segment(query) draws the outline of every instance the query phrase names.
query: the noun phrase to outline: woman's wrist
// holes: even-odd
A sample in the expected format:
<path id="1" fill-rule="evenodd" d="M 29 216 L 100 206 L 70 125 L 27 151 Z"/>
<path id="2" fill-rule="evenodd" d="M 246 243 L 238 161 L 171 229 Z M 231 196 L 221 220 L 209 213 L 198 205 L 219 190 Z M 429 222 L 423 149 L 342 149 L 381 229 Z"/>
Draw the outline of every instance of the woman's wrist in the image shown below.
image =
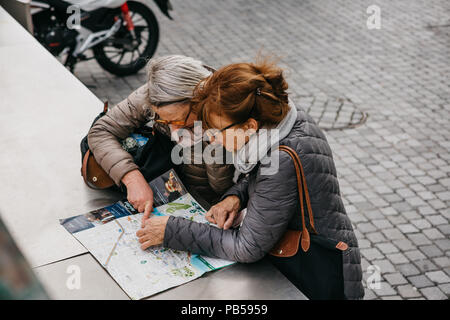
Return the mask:
<path id="1" fill-rule="evenodd" d="M 145 181 L 145 179 L 142 174 L 138 169 L 133 169 L 135 170 L 130 171 L 124 175 L 121 181 L 126 187 L 129 187 L 130 185 L 140 181 L 141 179 Z"/>

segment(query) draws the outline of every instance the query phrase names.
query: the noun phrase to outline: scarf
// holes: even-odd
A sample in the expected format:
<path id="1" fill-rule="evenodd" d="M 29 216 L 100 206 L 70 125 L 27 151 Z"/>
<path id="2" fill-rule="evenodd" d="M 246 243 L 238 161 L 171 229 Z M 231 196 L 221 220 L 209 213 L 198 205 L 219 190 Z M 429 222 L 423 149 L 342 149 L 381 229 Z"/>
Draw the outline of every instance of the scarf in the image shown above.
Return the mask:
<path id="1" fill-rule="evenodd" d="M 242 173 L 248 173 L 262 160 L 268 155 L 269 150 L 274 150 L 273 148 L 278 147 L 279 141 L 285 138 L 291 131 L 297 119 L 297 109 L 293 102 L 289 99 L 290 110 L 283 120 L 274 128 L 269 129 L 267 128 L 261 128 L 251 136 L 248 142 L 241 148 L 237 152 L 233 153 L 233 160 L 236 171 L 235 169 L 234 181 L 236 182 L 241 172 Z"/>

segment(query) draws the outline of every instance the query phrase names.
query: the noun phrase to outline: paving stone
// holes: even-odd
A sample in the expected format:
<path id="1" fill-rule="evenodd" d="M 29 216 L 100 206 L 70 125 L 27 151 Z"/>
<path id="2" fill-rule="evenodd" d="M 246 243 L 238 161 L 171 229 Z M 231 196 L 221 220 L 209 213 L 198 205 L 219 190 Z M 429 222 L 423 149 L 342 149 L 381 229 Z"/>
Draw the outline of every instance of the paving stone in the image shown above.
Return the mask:
<path id="1" fill-rule="evenodd" d="M 369 260 L 371 261 L 377 259 L 381 259 L 385 257 L 383 255 L 378 249 L 374 248 L 369 248 L 365 249 L 362 249 L 360 250 L 361 254 Z"/>
<path id="2" fill-rule="evenodd" d="M 430 185 L 435 183 L 436 181 L 437 180 L 430 178 L 432 177 L 425 176 L 423 177 L 418 177 L 417 180 L 418 181 L 424 185 Z"/>
<path id="3" fill-rule="evenodd" d="M 440 232 L 447 236 L 450 235 L 450 225 L 440 225 L 437 227 L 440 231 Z"/>
<path id="4" fill-rule="evenodd" d="M 404 299 L 402 297 L 398 295 L 393 295 L 395 296 L 386 296 L 380 298 L 383 300 L 400 300 Z"/>
<path id="5" fill-rule="evenodd" d="M 392 224 L 396 226 L 399 225 L 404 224 L 408 221 L 401 215 L 396 215 L 398 216 L 391 216 L 387 217 L 388 219 Z"/>
<path id="6" fill-rule="evenodd" d="M 393 193 L 389 194 L 383 194 L 383 196 L 384 200 L 380 203 L 378 203 L 381 207 L 384 202 L 384 207 L 390 203 L 393 204 L 391 208 L 393 209 L 388 212 L 393 212 L 398 213 L 399 210 L 405 211 L 408 208 L 410 208 L 408 204 L 401 204 L 403 203 L 395 204 L 403 200 L 403 198 L 396 194 Z M 374 205 L 377 205 L 377 203 L 374 203 Z M 404 207 L 407 205 L 409 207 Z"/>
<path id="7" fill-rule="evenodd" d="M 426 236 L 420 233 L 416 233 L 418 234 L 408 234 L 407 236 L 414 244 L 418 246 L 421 245 L 427 245 L 432 243 Z"/>
<path id="8" fill-rule="evenodd" d="M 371 246 L 371 244 L 369 240 L 365 239 L 358 239 L 358 244 L 360 249 L 363 248 L 370 248 Z"/>
<path id="9" fill-rule="evenodd" d="M 445 283 L 447 284 L 441 284 L 438 286 L 441 290 L 442 292 L 448 296 L 450 295 L 450 283 Z"/>
<path id="10" fill-rule="evenodd" d="M 406 256 L 401 253 L 395 253 L 391 254 L 387 254 L 386 257 L 393 263 L 397 265 L 398 264 L 408 263 L 409 261 Z"/>
<path id="11" fill-rule="evenodd" d="M 428 202 L 432 208 L 434 208 L 436 210 L 442 209 L 446 207 L 446 204 L 442 201 L 438 199 L 433 199 L 435 200 L 429 200 Z"/>
<path id="12" fill-rule="evenodd" d="M 366 234 L 366 237 L 373 243 L 378 243 L 383 242 L 387 240 L 386 238 L 381 232 L 377 231 L 375 232 L 374 232 Z"/>
<path id="13" fill-rule="evenodd" d="M 423 207 L 419 207 L 418 210 L 421 215 L 429 215 L 436 214 L 436 210 L 430 206 L 421 206 Z"/>
<path id="14" fill-rule="evenodd" d="M 351 219 L 352 223 L 355 223 L 368 221 L 366 217 L 360 213 L 351 213 L 347 212 L 350 219 Z"/>
<path id="15" fill-rule="evenodd" d="M 407 284 L 408 285 L 401 285 L 396 288 L 398 292 L 402 298 L 410 298 L 421 297 L 421 293 L 416 288 L 411 285 Z"/>
<path id="16" fill-rule="evenodd" d="M 450 260 L 449 255 L 441 257 L 433 258 L 433 262 L 439 267 L 441 268 L 450 267 Z"/>
<path id="17" fill-rule="evenodd" d="M 383 254 L 394 253 L 398 252 L 399 251 L 397 247 L 395 247 L 392 243 L 388 242 L 384 242 L 386 243 L 376 243 L 375 245 Z"/>
<path id="18" fill-rule="evenodd" d="M 400 189 L 396 190 L 396 193 L 400 195 L 403 198 L 412 197 L 416 195 L 412 190 L 408 188 L 403 188 L 405 189 Z"/>
<path id="19" fill-rule="evenodd" d="M 366 288 L 365 291 L 364 300 L 373 300 L 377 299 L 377 295 L 375 294 L 373 290 L 369 289 Z"/>
<path id="20" fill-rule="evenodd" d="M 372 223 L 368 222 L 366 223 L 359 223 L 357 226 L 357 228 L 360 232 L 365 233 L 372 232 L 376 230 L 376 228 Z"/>
<path id="21" fill-rule="evenodd" d="M 412 220 L 421 218 L 421 216 L 415 211 L 405 211 L 407 212 L 402 212 L 402 216 L 408 221 L 412 222 Z"/>
<path id="22" fill-rule="evenodd" d="M 407 233 L 414 233 L 419 231 L 414 225 L 410 224 L 401 224 L 396 226 L 398 227 L 396 228 L 400 229 L 401 232 L 406 234 Z"/>
<path id="23" fill-rule="evenodd" d="M 449 207 L 446 209 L 440 210 L 440 214 L 448 220 L 450 221 L 450 201 L 449 203 Z"/>
<path id="24" fill-rule="evenodd" d="M 391 240 L 402 239 L 405 237 L 398 229 L 394 228 L 391 228 L 387 229 L 383 229 L 382 232 L 386 237 L 387 239 Z"/>
<path id="25" fill-rule="evenodd" d="M 406 198 L 406 202 L 410 204 L 413 207 L 417 207 L 425 205 L 427 203 L 424 200 L 417 196 L 414 197 Z"/>
<path id="26" fill-rule="evenodd" d="M 406 202 L 396 202 L 391 204 L 391 206 L 398 212 L 403 212 L 408 211 L 412 209 L 412 206 L 410 205 Z"/>
<path id="27" fill-rule="evenodd" d="M 420 289 L 420 291 L 427 299 L 432 300 L 446 300 L 448 299 L 446 295 L 438 288 L 440 287 L 430 287 L 426 288 Z"/>
<path id="28" fill-rule="evenodd" d="M 379 296 L 391 296 L 396 294 L 397 293 L 389 283 L 385 282 L 381 282 L 380 284 L 380 288 L 378 289 L 371 289 Z"/>
<path id="29" fill-rule="evenodd" d="M 390 261 L 386 259 L 381 259 L 383 260 L 374 260 L 373 259 L 372 264 L 378 266 L 380 270 L 381 274 L 388 273 L 392 273 L 396 271 L 395 267 L 394 266 Z"/>
<path id="30" fill-rule="evenodd" d="M 450 282 L 450 277 L 442 271 L 434 271 L 432 272 L 426 272 L 425 275 L 432 281 L 439 284 L 448 283 Z"/>
<path id="31" fill-rule="evenodd" d="M 401 250 L 404 251 L 412 250 L 417 248 L 418 247 L 414 244 L 408 239 L 398 239 L 400 240 L 395 240 L 391 242 Z"/>
<path id="32" fill-rule="evenodd" d="M 369 220 L 373 220 L 380 219 L 384 218 L 383 214 L 379 211 L 381 210 L 368 210 L 370 211 L 366 211 L 364 214 L 367 218 Z"/>
<path id="33" fill-rule="evenodd" d="M 446 251 L 450 250 L 450 239 L 438 239 L 437 241 L 436 239 L 434 243 L 442 250 Z"/>
<path id="34" fill-rule="evenodd" d="M 428 191 L 424 191 L 422 192 L 418 192 L 418 196 L 422 199 L 424 200 L 428 200 L 435 199 L 436 197 L 432 192 Z"/>
<path id="35" fill-rule="evenodd" d="M 374 225 L 379 229 L 387 228 L 391 228 L 394 226 L 388 221 L 390 220 L 384 219 L 377 219 L 372 221 L 373 225 Z"/>
<path id="36" fill-rule="evenodd" d="M 434 226 L 440 225 L 443 224 L 448 224 L 448 221 L 440 215 L 432 215 L 426 217 L 426 219 Z"/>
<path id="37" fill-rule="evenodd" d="M 441 251 L 436 245 L 428 245 L 426 246 L 420 246 L 419 248 L 427 257 L 431 258 L 441 256 L 443 255 L 442 249 Z"/>
<path id="38" fill-rule="evenodd" d="M 407 258 L 412 261 L 413 261 L 426 259 L 427 257 L 421 251 L 417 250 L 413 250 L 411 251 L 407 251 L 403 253 L 407 256 Z"/>
<path id="39" fill-rule="evenodd" d="M 448 191 L 444 191 L 446 192 L 440 192 L 436 193 L 436 195 L 440 200 L 445 201 L 449 201 L 450 199 L 450 192 Z"/>
<path id="40" fill-rule="evenodd" d="M 434 271 L 438 269 L 438 267 L 433 263 L 429 260 L 421 260 L 417 261 L 413 261 L 414 265 L 423 273 L 430 271 Z"/>
<path id="41" fill-rule="evenodd" d="M 410 186 L 409 184 L 409 189 L 410 189 L 416 192 L 420 192 L 428 190 L 422 185 L 420 184 L 411 184 Z"/>
<path id="42" fill-rule="evenodd" d="M 408 281 L 411 282 L 412 285 L 417 288 L 422 288 L 427 287 L 434 286 L 434 283 L 428 278 L 424 275 L 416 275 L 418 276 L 414 276 L 408 277 Z"/>
<path id="43" fill-rule="evenodd" d="M 428 239 L 432 240 L 444 238 L 446 237 L 437 229 L 435 228 L 428 228 L 430 229 L 426 229 L 422 230 L 422 232 Z"/>
<path id="44" fill-rule="evenodd" d="M 397 272 L 395 273 L 387 274 L 383 275 L 383 276 L 389 284 L 393 285 L 393 286 L 402 284 L 406 284 L 408 282 L 404 276 L 401 273 Z"/>
<path id="45" fill-rule="evenodd" d="M 369 202 L 358 202 L 360 203 L 355 203 L 355 205 L 360 212 L 370 211 L 375 209 L 374 205 Z"/>
<path id="46" fill-rule="evenodd" d="M 427 188 L 429 190 L 432 192 L 437 193 L 437 192 L 441 192 L 447 190 L 446 188 L 439 184 L 435 184 L 433 185 L 428 185 Z M 446 174 L 443 172 L 438 172 L 441 174 Z M 436 178 L 438 178 L 437 176 Z"/>
<path id="47" fill-rule="evenodd" d="M 444 178 L 446 179 L 441 179 L 440 178 L 439 183 L 445 187 L 450 188 L 450 178 Z"/>
<path id="48" fill-rule="evenodd" d="M 381 208 L 381 213 L 386 216 L 390 216 L 398 214 L 398 211 L 391 207 L 387 207 L 385 208 Z"/>
<path id="49" fill-rule="evenodd" d="M 416 220 L 411 220 L 411 223 L 415 225 L 417 228 L 422 229 L 430 228 L 431 226 L 431 224 L 425 219 L 414 219 Z"/>

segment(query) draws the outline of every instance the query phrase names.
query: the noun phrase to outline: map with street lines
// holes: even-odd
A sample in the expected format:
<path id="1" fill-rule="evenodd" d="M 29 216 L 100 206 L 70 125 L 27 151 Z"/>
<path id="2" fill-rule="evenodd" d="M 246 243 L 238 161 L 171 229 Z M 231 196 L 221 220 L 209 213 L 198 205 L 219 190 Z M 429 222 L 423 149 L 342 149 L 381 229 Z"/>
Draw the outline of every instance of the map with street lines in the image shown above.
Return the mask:
<path id="1" fill-rule="evenodd" d="M 110 206 L 96 210 L 84 215 L 77 216 L 61 220 L 61 224 L 83 245 L 108 272 L 131 299 L 141 299 L 198 278 L 206 272 L 218 269 L 232 264 L 235 262 L 196 255 L 189 252 L 174 250 L 160 246 L 154 246 L 145 250 L 141 249 L 136 233 L 141 227 L 142 213 L 137 213 L 127 201 L 120 201 Z M 184 186 L 180 185 L 178 191 L 181 196 L 175 200 L 161 205 L 155 208 L 152 214 L 159 215 L 170 215 L 201 223 L 209 223 L 205 218 L 205 211 L 191 195 L 184 190 Z M 170 177 L 178 179 L 173 171 Z M 173 188 L 168 188 L 173 192 Z"/>

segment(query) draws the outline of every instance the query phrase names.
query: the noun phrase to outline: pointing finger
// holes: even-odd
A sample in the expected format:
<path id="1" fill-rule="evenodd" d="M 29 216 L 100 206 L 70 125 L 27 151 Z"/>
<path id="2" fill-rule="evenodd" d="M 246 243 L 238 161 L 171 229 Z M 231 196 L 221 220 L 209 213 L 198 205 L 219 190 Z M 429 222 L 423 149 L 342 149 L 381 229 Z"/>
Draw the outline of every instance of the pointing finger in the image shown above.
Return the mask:
<path id="1" fill-rule="evenodd" d="M 149 202 L 151 201 L 147 201 L 145 205 L 144 212 L 142 219 L 142 226 L 144 223 L 149 217 L 151 213 L 152 209 L 152 203 Z"/>

